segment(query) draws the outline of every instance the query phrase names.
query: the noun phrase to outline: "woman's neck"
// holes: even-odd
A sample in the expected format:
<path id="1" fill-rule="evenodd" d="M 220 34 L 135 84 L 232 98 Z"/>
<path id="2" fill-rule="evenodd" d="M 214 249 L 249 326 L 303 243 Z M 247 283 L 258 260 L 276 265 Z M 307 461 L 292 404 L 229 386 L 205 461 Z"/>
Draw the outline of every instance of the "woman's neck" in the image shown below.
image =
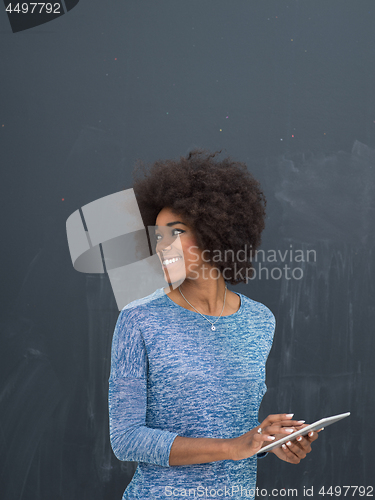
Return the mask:
<path id="1" fill-rule="evenodd" d="M 238 310 L 240 301 L 239 296 L 228 290 L 226 292 L 225 308 L 223 310 L 226 283 L 221 275 L 218 279 L 186 279 L 180 284 L 181 294 L 178 287 L 167 293 L 168 297 L 180 306 L 193 311 L 197 310 L 204 315 L 219 316 L 223 309 L 222 316 L 232 314 Z M 190 307 L 189 301 L 194 307 Z"/>

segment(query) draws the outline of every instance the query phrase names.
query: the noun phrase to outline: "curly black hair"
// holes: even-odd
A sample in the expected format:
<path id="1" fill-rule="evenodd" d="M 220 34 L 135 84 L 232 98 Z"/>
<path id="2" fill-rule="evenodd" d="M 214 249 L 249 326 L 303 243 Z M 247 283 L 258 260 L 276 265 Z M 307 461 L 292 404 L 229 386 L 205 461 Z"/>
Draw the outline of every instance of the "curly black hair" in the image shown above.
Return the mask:
<path id="1" fill-rule="evenodd" d="M 210 263 L 221 271 L 225 280 L 234 285 L 241 282 L 246 282 L 253 274 L 252 258 L 261 242 L 261 234 L 264 228 L 266 200 L 259 183 L 251 174 L 244 163 L 235 161 L 228 157 L 220 161 L 213 159 L 220 151 L 211 153 L 203 149 L 194 149 L 188 155 L 177 160 L 169 159 L 155 161 L 147 171 L 144 163 L 140 160 L 136 161 L 133 175 L 134 183 L 133 187 L 142 218 L 145 226 L 153 226 L 160 211 L 166 207 L 182 217 L 192 229 L 199 248 L 208 250 Z M 139 176 L 140 171 L 144 177 Z"/>

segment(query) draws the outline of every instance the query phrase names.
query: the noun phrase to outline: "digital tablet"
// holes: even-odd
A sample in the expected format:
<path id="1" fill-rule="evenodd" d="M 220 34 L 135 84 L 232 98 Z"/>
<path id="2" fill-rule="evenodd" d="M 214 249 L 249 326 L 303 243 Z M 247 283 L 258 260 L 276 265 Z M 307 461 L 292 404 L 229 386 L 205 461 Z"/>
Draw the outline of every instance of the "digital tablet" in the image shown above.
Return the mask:
<path id="1" fill-rule="evenodd" d="M 288 441 L 293 440 L 297 437 L 301 435 L 306 435 L 312 430 L 318 430 L 346 417 L 350 415 L 350 412 L 324 418 L 313 423 L 293 433 L 265 446 L 259 450 L 258 454 L 268 451 L 280 446 Z"/>

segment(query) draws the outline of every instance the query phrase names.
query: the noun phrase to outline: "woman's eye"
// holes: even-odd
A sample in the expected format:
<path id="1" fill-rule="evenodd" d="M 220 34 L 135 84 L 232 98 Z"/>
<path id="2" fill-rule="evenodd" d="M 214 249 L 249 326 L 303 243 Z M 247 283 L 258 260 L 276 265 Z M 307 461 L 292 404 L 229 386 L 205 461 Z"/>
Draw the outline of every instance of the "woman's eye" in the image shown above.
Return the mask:
<path id="1" fill-rule="evenodd" d="M 180 234 L 186 232 L 182 229 L 179 229 L 175 228 L 171 230 L 172 236 L 178 236 Z M 157 241 L 159 241 L 164 237 L 160 234 L 155 234 L 155 240 Z"/>

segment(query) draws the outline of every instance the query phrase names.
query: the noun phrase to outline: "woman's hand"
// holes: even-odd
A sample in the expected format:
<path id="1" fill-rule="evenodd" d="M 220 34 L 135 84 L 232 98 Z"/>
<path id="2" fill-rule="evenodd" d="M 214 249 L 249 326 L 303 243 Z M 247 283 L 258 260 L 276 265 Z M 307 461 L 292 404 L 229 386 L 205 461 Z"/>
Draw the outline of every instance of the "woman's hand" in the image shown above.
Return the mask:
<path id="1" fill-rule="evenodd" d="M 230 459 L 235 460 L 241 460 L 249 457 L 259 452 L 263 446 L 270 443 L 275 440 L 275 435 L 283 437 L 295 431 L 295 427 L 300 428 L 301 421 L 291 420 L 293 414 L 276 414 L 272 415 L 269 415 L 261 424 L 250 431 L 236 438 L 230 439 Z M 258 428 L 261 428 L 262 433 L 258 433 Z"/>
<path id="2" fill-rule="evenodd" d="M 285 444 L 270 451 L 270 453 L 274 453 L 280 459 L 290 463 L 297 464 L 304 458 L 306 457 L 307 453 L 311 453 L 311 443 L 319 437 L 317 433 L 324 429 L 323 428 L 316 431 L 311 431 L 305 436 L 300 436 L 293 440 L 294 441 L 289 441 Z M 305 425 L 296 426 L 296 430 L 300 429 L 307 426 L 309 424 L 303 424 Z M 277 440 L 285 436 L 281 434 L 275 436 Z"/>

